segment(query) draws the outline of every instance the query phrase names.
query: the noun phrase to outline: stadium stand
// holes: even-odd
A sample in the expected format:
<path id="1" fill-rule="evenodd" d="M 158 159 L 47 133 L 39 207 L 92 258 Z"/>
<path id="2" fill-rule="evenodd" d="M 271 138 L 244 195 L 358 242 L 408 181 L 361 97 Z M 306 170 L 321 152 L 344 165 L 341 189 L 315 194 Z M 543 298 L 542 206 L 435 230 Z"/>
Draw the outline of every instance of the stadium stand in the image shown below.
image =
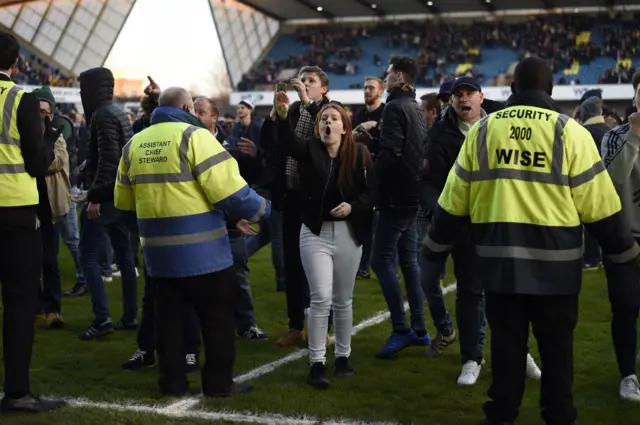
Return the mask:
<path id="1" fill-rule="evenodd" d="M 613 16 L 608 14 L 592 15 L 579 14 L 548 15 L 517 21 L 468 22 L 464 24 L 428 21 L 387 21 L 376 23 L 340 24 L 298 27 L 292 34 L 284 30 L 266 57 L 244 76 L 238 85 L 238 90 L 259 90 L 266 84 L 287 79 L 303 64 L 316 63 L 329 73 L 333 89 L 361 88 L 363 75 L 383 75 L 390 56 L 397 54 L 417 55 L 421 68 L 418 87 L 437 87 L 446 78 L 464 75 L 472 75 L 480 79 L 485 86 L 506 85 L 515 62 L 530 55 L 538 55 L 550 61 L 558 84 L 628 83 L 636 67 L 640 66 L 640 31 L 637 27 L 640 12 L 626 19 L 619 14 Z"/>
<path id="2" fill-rule="evenodd" d="M 35 54 L 23 48 L 22 47 L 19 62 L 19 67 L 20 71 L 14 80 L 19 84 L 40 86 L 45 85 L 61 87 L 78 87 L 77 81 L 72 76 L 68 76 L 61 73 L 61 71 Z"/>

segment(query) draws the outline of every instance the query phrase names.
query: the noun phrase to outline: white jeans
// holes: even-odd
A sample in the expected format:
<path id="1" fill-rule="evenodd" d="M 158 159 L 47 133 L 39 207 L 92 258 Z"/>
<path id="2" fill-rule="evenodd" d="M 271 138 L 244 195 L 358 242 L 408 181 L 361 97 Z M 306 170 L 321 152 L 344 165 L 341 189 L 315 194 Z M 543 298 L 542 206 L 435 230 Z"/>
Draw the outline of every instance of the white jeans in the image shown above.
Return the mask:
<path id="1" fill-rule="evenodd" d="M 351 350 L 351 335 L 353 323 L 352 301 L 356 276 L 363 248 L 357 246 L 349 224 L 345 221 L 328 221 L 323 223 L 320 235 L 316 236 L 303 224 L 300 235 L 300 250 L 301 258 L 310 289 L 310 308 L 308 318 L 308 345 L 311 364 L 326 361 L 326 338 L 328 330 L 328 318 L 333 307 L 335 334 L 335 357 L 349 357 Z"/>

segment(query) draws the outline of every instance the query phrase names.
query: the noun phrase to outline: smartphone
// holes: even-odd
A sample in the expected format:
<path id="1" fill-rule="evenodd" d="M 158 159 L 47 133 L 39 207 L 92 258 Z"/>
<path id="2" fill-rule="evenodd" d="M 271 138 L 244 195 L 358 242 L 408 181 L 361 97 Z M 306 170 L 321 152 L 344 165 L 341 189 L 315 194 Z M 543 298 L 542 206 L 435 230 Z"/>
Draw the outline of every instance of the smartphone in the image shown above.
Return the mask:
<path id="1" fill-rule="evenodd" d="M 277 84 L 276 85 L 276 92 L 285 92 L 287 91 L 287 87 L 286 83 L 279 83 Z"/>

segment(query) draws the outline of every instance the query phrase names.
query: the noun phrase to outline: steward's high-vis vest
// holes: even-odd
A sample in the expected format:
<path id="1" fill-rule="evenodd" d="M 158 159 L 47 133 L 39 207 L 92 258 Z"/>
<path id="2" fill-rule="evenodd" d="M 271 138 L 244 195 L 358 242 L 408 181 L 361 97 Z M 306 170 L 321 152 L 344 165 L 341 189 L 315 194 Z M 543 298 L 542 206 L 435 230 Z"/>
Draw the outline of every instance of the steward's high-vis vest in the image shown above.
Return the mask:
<path id="1" fill-rule="evenodd" d="M 15 207 L 37 205 L 39 201 L 36 179 L 30 176 L 26 171 L 21 149 L 20 135 L 17 126 L 17 110 L 23 95 L 25 91 L 11 81 L 0 81 L 0 109 L 2 113 L 0 136 L 0 207 Z"/>
<path id="2" fill-rule="evenodd" d="M 595 223 L 621 211 L 621 203 L 589 132 L 573 119 L 554 111 L 532 106 L 512 106 L 483 118 L 471 128 L 438 202 L 445 215 L 470 216 L 472 237 L 479 258 L 478 273 L 482 273 L 488 289 L 500 292 L 538 295 L 575 293 L 580 289 L 583 250 L 582 223 Z M 639 254 L 638 245 L 612 257 L 612 261 L 627 262 Z M 444 252 L 450 248 L 430 236 L 423 241 L 431 252 Z"/>
<path id="3" fill-rule="evenodd" d="M 229 268 L 233 263 L 227 232 L 227 214 L 256 221 L 269 214 L 271 205 L 251 189 L 240 175 L 237 163 L 208 130 L 180 122 L 161 122 L 152 125 L 136 135 L 125 145 L 119 167 L 115 190 L 115 205 L 119 210 L 136 211 L 140 238 L 148 274 L 153 277 L 174 278 L 204 275 Z"/>

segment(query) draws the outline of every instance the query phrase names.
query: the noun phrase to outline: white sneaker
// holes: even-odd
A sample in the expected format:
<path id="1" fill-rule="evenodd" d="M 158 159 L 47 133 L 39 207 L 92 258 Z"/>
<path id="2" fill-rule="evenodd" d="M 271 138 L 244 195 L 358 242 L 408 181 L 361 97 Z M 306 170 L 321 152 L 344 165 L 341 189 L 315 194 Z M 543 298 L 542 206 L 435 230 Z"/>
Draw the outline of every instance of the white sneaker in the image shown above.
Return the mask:
<path id="1" fill-rule="evenodd" d="M 103 276 L 103 282 L 106 283 L 112 283 L 113 279 L 113 277 L 107 277 Z"/>
<path id="2" fill-rule="evenodd" d="M 626 400 L 640 402 L 640 384 L 636 375 L 631 375 L 622 379 L 619 390 L 619 394 L 621 398 Z"/>
<path id="3" fill-rule="evenodd" d="M 538 380 L 542 379 L 541 378 L 542 373 L 541 371 L 537 365 L 534 359 L 529 352 L 527 355 L 526 372 L 526 376 L 531 379 Z"/>
<path id="4" fill-rule="evenodd" d="M 468 361 L 463 365 L 461 373 L 457 381 L 458 385 L 470 386 L 475 384 L 479 376 L 482 366 L 474 361 Z"/>

